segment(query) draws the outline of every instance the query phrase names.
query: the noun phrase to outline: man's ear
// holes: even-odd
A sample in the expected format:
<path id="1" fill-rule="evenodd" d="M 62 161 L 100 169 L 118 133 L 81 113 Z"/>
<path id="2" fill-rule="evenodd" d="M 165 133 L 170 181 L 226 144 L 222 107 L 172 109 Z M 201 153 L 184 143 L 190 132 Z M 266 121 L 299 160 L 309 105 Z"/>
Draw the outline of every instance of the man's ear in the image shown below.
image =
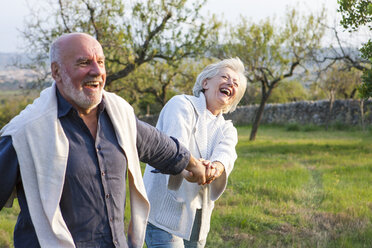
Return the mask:
<path id="1" fill-rule="evenodd" d="M 51 72 L 53 79 L 57 82 L 61 80 L 61 76 L 60 65 L 59 67 L 58 63 L 54 62 L 51 65 Z"/>
<path id="2" fill-rule="evenodd" d="M 208 79 L 204 79 L 203 83 L 202 81 L 202 86 L 204 90 L 209 89 L 208 83 Z"/>

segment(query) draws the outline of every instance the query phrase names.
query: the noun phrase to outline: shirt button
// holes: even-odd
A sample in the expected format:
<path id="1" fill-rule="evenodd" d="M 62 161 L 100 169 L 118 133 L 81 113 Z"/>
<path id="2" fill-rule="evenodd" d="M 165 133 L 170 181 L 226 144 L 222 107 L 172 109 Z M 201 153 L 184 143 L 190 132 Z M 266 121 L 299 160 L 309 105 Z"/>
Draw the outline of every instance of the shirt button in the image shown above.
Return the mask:
<path id="1" fill-rule="evenodd" d="M 111 218 L 110 216 L 109 221 L 112 222 L 113 220 L 112 216 Z"/>
<path id="2" fill-rule="evenodd" d="M 118 242 L 116 241 L 114 241 L 114 245 L 117 246 L 118 244 Z"/>
<path id="3" fill-rule="evenodd" d="M 101 174 L 103 176 L 105 176 L 106 175 L 104 171 L 102 171 Z"/>
<path id="4" fill-rule="evenodd" d="M 110 196 L 110 194 L 107 194 L 105 196 L 107 200 Z"/>

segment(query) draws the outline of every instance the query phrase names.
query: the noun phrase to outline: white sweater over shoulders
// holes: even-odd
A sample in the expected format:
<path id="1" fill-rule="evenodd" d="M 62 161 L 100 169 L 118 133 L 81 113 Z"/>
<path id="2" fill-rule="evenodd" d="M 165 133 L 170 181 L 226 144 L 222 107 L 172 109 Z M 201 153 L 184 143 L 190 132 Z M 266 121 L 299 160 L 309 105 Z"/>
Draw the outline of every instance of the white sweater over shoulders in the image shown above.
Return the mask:
<path id="1" fill-rule="evenodd" d="M 49 88 L 43 90 L 37 99 L 17 116 L 10 121 L 0 132 L 1 136 L 10 135 L 19 161 L 21 176 L 32 221 L 41 247 L 75 247 L 72 237 L 63 219 L 59 206 L 64 181 L 68 155 L 68 140 L 58 119 L 58 110 L 56 94 L 56 84 Z M 136 120 L 132 107 L 123 99 L 112 93 L 104 92 L 102 97 L 106 104 L 107 111 L 113 124 L 119 144 L 125 152 L 127 158 L 131 213 L 131 220 L 128 232 L 128 239 L 129 247 L 143 247 L 144 238 L 149 209 L 149 204 L 143 183 L 136 146 Z"/>

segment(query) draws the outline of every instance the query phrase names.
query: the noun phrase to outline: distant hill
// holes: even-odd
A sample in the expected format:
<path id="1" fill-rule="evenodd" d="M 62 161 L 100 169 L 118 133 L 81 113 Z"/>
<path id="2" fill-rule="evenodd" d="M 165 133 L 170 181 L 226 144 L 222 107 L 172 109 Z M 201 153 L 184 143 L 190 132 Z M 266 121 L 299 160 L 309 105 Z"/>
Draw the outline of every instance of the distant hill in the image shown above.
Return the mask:
<path id="1" fill-rule="evenodd" d="M 11 67 L 17 62 L 24 64 L 28 62 L 29 61 L 27 57 L 27 56 L 24 55 L 19 53 L 1 53 L 0 51 L 0 70 Z"/>
<path id="2" fill-rule="evenodd" d="M 17 86 L 26 83 L 31 82 L 36 79 L 36 75 L 34 71 L 27 69 L 21 69 L 13 65 L 17 62 L 18 63 L 24 64 L 28 62 L 27 56 L 17 53 L 0 53 L 0 82 L 2 89 L 3 87 L 14 88 L 16 84 Z"/>

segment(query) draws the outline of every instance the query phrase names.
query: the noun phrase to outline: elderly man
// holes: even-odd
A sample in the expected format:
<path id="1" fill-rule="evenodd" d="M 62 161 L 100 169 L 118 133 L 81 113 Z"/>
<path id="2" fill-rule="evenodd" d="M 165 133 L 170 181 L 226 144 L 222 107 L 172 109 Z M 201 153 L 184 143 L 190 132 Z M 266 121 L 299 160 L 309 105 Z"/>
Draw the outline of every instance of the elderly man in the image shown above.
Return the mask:
<path id="1" fill-rule="evenodd" d="M 129 104 L 121 98 L 103 90 L 106 77 L 104 53 L 99 42 L 89 35 L 81 33 L 74 33 L 60 36 L 50 48 L 51 70 L 55 83 L 41 93 L 39 97 L 1 130 L 0 151 L 0 210 L 6 203 L 11 203 L 16 192 L 21 210 L 14 232 L 14 247 L 142 247 L 149 211 L 149 204 L 143 184 L 139 160 L 150 164 L 161 172 L 168 174 L 177 174 L 185 169 L 190 171 L 190 179 L 202 184 L 206 182 L 205 176 L 206 168 L 174 139 L 162 134 L 154 128 L 138 120 Z M 124 230 L 124 215 L 127 177 L 129 183 L 131 214 L 127 242 Z"/>

